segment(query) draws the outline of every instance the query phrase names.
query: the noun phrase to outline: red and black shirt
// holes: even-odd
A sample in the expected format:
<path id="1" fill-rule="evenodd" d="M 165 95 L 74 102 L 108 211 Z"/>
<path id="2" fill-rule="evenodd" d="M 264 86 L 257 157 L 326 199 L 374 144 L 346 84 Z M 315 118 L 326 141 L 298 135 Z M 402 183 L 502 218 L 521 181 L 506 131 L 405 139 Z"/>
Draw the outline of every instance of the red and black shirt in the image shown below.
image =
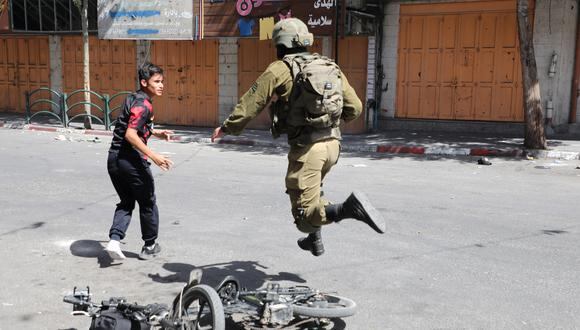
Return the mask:
<path id="1" fill-rule="evenodd" d="M 146 144 L 153 131 L 153 120 L 154 116 L 151 98 L 144 92 L 140 90 L 126 97 L 123 108 L 117 119 L 113 135 L 110 151 L 125 152 L 137 152 L 129 142 L 124 138 L 128 128 L 135 129 L 141 140 Z M 143 154 L 143 158 L 147 158 Z"/>

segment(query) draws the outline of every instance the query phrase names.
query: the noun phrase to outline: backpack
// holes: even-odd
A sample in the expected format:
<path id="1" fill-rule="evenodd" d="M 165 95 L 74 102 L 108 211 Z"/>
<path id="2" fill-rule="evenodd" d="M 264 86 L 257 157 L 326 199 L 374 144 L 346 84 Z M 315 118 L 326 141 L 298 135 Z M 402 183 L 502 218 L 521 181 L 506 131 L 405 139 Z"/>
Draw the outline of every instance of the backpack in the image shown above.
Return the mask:
<path id="1" fill-rule="evenodd" d="M 316 54 L 295 54 L 286 56 L 283 60 L 290 67 L 293 79 L 293 86 L 289 100 L 289 113 L 287 119 L 287 124 L 293 126 L 309 126 L 315 129 L 321 129 L 339 126 L 343 107 L 343 100 L 341 72 L 339 66 L 329 58 Z"/>
<path id="2" fill-rule="evenodd" d="M 150 326 L 143 320 L 138 320 L 134 317 L 125 315 L 126 314 L 114 308 L 102 311 L 98 316 L 93 317 L 89 330 L 149 330 Z"/>

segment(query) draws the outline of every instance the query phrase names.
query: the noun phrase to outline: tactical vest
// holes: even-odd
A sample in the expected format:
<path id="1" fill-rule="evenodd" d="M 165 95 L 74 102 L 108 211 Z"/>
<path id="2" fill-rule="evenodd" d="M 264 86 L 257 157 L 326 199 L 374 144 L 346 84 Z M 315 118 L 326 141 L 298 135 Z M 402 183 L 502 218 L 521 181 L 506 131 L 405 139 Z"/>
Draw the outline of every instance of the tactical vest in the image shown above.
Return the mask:
<path id="1" fill-rule="evenodd" d="M 275 138 L 284 133 L 288 135 L 288 140 L 290 144 L 304 145 L 331 138 L 340 139 L 339 125 L 343 107 L 343 99 L 341 73 L 339 66 L 334 62 L 326 57 L 317 54 L 302 53 L 284 56 L 283 61 L 290 69 L 293 80 L 293 87 L 287 102 L 278 101 L 273 107 L 272 126 L 272 133 Z"/>

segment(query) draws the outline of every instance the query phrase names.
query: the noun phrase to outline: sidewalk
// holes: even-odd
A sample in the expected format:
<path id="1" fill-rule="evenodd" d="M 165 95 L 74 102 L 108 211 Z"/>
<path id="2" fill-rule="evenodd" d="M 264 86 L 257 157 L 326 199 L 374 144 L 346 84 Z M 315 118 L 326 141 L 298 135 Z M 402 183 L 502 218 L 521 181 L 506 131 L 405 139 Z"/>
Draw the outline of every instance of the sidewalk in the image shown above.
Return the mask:
<path id="1" fill-rule="evenodd" d="M 380 132 L 356 135 L 343 135 L 342 150 L 346 152 L 354 152 L 372 154 L 393 154 L 455 156 L 492 156 L 514 158 L 530 157 L 544 159 L 580 160 L 580 140 L 548 139 L 548 150 L 523 150 L 523 137 L 505 137 L 477 134 L 468 135 L 455 133 L 412 132 L 408 131 L 380 131 Z M 106 131 L 102 125 L 92 125 L 96 129 L 90 130 L 81 129 L 82 124 L 74 124 L 76 127 L 64 128 L 57 122 L 48 118 L 42 118 L 27 126 L 23 114 L 0 113 L 0 128 L 9 129 L 20 129 L 38 131 L 59 132 L 65 134 L 81 134 L 103 136 L 112 136 L 112 131 Z M 268 131 L 254 130 L 246 130 L 241 136 L 226 136 L 216 143 L 279 148 L 288 148 L 285 138 L 273 139 Z M 189 142 L 204 143 L 211 143 L 210 138 L 213 128 L 188 127 L 157 125 L 161 127 L 174 130 L 176 134 L 172 137 L 171 141 L 185 143 Z"/>

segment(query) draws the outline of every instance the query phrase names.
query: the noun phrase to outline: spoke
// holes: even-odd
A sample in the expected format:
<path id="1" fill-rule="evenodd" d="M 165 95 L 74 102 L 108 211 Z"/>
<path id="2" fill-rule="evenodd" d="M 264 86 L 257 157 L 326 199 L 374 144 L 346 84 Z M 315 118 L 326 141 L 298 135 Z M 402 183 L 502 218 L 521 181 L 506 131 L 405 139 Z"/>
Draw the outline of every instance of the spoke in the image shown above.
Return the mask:
<path id="1" fill-rule="evenodd" d="M 198 322 L 201 318 L 201 316 L 203 312 L 204 306 L 205 308 L 206 302 L 204 301 L 200 301 L 200 305 L 199 310 L 197 316 L 197 318 Z"/>
<path id="2" fill-rule="evenodd" d="M 181 319 L 183 323 L 182 324 L 182 330 L 192 330 L 193 328 L 193 322 L 195 321 L 190 318 L 192 317 L 186 308 L 182 309 L 182 317 Z"/>
<path id="3" fill-rule="evenodd" d="M 206 305 L 206 301 L 200 299 L 199 304 L 200 304 L 199 309 L 195 323 L 195 329 L 198 330 L 211 329 L 211 324 L 209 328 L 203 327 L 200 325 L 201 321 L 201 319 L 205 305 Z"/>

